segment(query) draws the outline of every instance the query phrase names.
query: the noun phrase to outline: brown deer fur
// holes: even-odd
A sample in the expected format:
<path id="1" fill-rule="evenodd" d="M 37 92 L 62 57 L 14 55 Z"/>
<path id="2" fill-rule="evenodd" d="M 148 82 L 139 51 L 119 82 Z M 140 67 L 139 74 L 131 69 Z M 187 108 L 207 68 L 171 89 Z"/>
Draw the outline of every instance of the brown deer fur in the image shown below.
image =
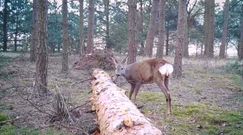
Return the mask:
<path id="1" fill-rule="evenodd" d="M 134 63 L 127 65 L 124 64 L 124 59 L 123 62 L 118 64 L 116 60 L 113 61 L 116 63 L 116 75 L 125 77 L 127 81 L 131 84 L 131 89 L 129 94 L 129 98 L 131 99 L 134 92 L 134 99 L 136 102 L 136 97 L 140 88 L 142 84 L 156 83 L 164 94 L 166 98 L 167 106 L 167 113 L 170 114 L 171 112 L 171 98 L 168 86 L 169 82 L 169 78 L 172 72 L 173 72 L 173 68 L 171 64 L 165 60 L 163 59 L 157 58 L 153 58 L 155 59 L 150 59 L 139 62 Z M 162 71 L 159 69 L 163 68 Z"/>

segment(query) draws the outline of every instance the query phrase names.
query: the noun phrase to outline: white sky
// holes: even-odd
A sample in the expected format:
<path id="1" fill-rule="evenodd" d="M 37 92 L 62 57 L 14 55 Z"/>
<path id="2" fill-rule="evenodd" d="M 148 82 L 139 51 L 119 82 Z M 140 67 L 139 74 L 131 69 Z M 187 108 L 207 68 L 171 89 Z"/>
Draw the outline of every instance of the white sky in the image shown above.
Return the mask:
<path id="1" fill-rule="evenodd" d="M 215 3 L 219 3 L 220 5 L 221 7 L 225 1 L 226 0 L 215 0 Z M 118 1 L 128 1 L 126 0 L 110 0 L 111 2 Z M 56 2 L 61 3 L 62 3 L 62 0 L 55 0 L 56 1 Z M 51 2 L 55 1 L 54 0 L 52 0 L 48 0 Z M 191 0 L 191 2 L 195 1 L 196 0 Z M 69 1 L 70 0 L 68 0 L 68 1 Z M 78 1 L 79 0 L 77 0 L 77 1 Z"/>

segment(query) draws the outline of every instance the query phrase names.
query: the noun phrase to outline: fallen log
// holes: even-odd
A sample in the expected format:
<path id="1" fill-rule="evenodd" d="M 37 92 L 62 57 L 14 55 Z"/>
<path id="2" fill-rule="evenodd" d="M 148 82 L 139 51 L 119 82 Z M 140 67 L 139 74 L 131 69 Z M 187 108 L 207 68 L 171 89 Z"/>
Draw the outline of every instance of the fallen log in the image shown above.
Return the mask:
<path id="1" fill-rule="evenodd" d="M 158 129 L 150 123 L 150 120 L 143 115 L 137 108 L 128 98 L 125 94 L 125 91 L 114 84 L 110 76 L 104 71 L 96 68 L 93 72 L 94 81 L 93 79 L 92 84 L 92 95 L 91 100 L 93 107 L 91 108 L 95 109 L 97 116 L 97 120 L 99 125 L 100 133 L 102 135 L 160 135 L 164 134 Z"/>

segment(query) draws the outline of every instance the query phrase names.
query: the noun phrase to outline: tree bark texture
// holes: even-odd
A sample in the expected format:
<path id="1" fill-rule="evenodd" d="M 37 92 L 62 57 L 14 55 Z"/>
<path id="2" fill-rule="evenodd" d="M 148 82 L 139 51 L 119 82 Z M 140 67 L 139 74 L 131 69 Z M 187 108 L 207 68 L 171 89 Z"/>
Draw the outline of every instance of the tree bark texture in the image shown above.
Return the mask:
<path id="1" fill-rule="evenodd" d="M 183 56 L 185 57 L 189 57 L 189 28 L 188 23 L 186 23 L 186 27 L 185 38 L 185 42 L 183 48 Z"/>
<path id="2" fill-rule="evenodd" d="M 37 31 L 38 36 L 37 47 L 36 51 L 37 55 L 36 64 L 36 72 L 35 85 L 36 89 L 38 92 L 39 96 L 43 96 L 47 94 L 47 73 L 48 63 L 47 44 L 47 8 L 48 10 L 47 4 L 47 0 L 38 0 L 38 6 L 37 8 L 39 9 L 38 16 L 38 28 L 37 26 L 38 33 Z"/>
<path id="3" fill-rule="evenodd" d="M 156 56 L 159 58 L 162 58 L 163 56 L 164 48 L 165 32 L 165 0 L 160 0 L 159 7 L 159 39 L 157 48 L 157 52 Z"/>
<path id="4" fill-rule="evenodd" d="M 95 69 L 93 73 L 93 77 L 95 78 L 92 82 L 92 96 L 91 101 L 96 112 L 101 135 L 157 135 L 161 135 L 162 133 L 161 131 L 151 124 L 149 119 L 144 116 L 137 108 L 128 98 L 125 94 L 124 90 L 116 86 L 112 81 L 111 77 L 104 71 L 99 69 Z"/>
<path id="5" fill-rule="evenodd" d="M 94 0 L 89 0 L 89 4 L 88 11 L 89 15 L 88 18 L 88 35 L 87 44 L 87 48 L 86 53 L 91 53 L 93 51 L 94 45 L 94 10 L 95 12 L 94 4 Z"/>
<path id="6" fill-rule="evenodd" d="M 128 0 L 128 11 L 129 9 L 128 14 L 128 60 L 128 64 L 134 63 L 136 61 L 137 49 L 137 26 L 136 22 L 137 18 L 137 12 L 136 10 L 137 0 Z"/>
<path id="7" fill-rule="evenodd" d="M 84 43 L 83 45 L 84 41 L 84 34 L 83 30 L 84 26 L 83 27 L 84 21 L 83 23 L 84 18 L 84 14 L 83 16 L 84 11 L 82 10 L 84 10 L 83 7 L 84 9 L 83 4 L 84 1 L 83 0 L 79 0 L 79 5 L 80 3 L 79 7 L 80 21 L 80 29 L 79 27 L 80 36 L 79 43 L 78 52 L 80 55 L 81 56 L 84 52 Z"/>
<path id="8" fill-rule="evenodd" d="M 186 10 L 186 1 L 188 0 L 179 0 L 179 10 L 178 17 L 177 32 L 176 49 L 174 61 L 174 69 L 173 76 L 177 78 L 178 78 L 182 76 L 182 59 L 183 47 L 185 44 L 186 39 L 186 35 L 185 37 L 187 31 L 186 30 L 187 17 Z"/>
<path id="9" fill-rule="evenodd" d="M 228 44 L 228 30 L 229 14 L 229 0 L 226 0 L 224 6 L 224 19 L 223 30 L 221 42 L 219 57 L 221 58 L 225 58 L 227 56 L 225 56 L 227 44 Z"/>
<path id="10" fill-rule="evenodd" d="M 32 21 L 32 25 L 31 38 L 30 53 L 30 60 L 31 62 L 35 62 L 36 60 L 36 47 L 38 43 L 37 44 L 38 38 L 38 9 L 39 5 L 38 7 L 38 2 L 37 0 L 33 0 L 33 6 Z"/>
<path id="11" fill-rule="evenodd" d="M 204 52 L 206 57 L 212 58 L 214 55 L 214 44 L 215 22 L 215 0 L 205 0 L 205 6 L 204 23 L 204 40 L 205 48 L 205 52 Z"/>
<path id="12" fill-rule="evenodd" d="M 68 13 L 67 0 L 63 0 L 62 3 L 62 8 L 63 22 L 62 26 L 63 32 L 63 46 L 62 50 L 63 48 L 62 55 L 62 72 L 67 72 L 68 70 L 68 24 L 67 15 Z"/>
<path id="13" fill-rule="evenodd" d="M 153 53 L 153 46 L 154 38 L 156 30 L 156 19 L 158 14 L 159 0 L 153 0 L 151 15 L 149 25 L 147 36 L 146 38 L 145 49 L 146 56 L 152 57 Z"/>

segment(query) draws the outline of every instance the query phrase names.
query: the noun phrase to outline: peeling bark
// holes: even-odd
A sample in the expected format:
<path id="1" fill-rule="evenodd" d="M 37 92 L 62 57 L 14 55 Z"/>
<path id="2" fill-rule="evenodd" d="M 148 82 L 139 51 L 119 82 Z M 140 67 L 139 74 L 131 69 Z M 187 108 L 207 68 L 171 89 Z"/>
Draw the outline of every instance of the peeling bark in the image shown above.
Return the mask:
<path id="1" fill-rule="evenodd" d="M 149 119 L 144 116 L 137 108 L 128 98 L 125 94 L 124 90 L 116 86 L 113 82 L 110 76 L 104 71 L 99 69 L 95 69 L 92 76 L 96 79 L 92 81 L 92 97 L 91 102 L 92 100 L 93 107 L 96 111 L 99 126 L 101 135 L 142 135 L 146 134 L 155 135 L 161 135 L 162 133 L 161 131 L 151 124 Z"/>

